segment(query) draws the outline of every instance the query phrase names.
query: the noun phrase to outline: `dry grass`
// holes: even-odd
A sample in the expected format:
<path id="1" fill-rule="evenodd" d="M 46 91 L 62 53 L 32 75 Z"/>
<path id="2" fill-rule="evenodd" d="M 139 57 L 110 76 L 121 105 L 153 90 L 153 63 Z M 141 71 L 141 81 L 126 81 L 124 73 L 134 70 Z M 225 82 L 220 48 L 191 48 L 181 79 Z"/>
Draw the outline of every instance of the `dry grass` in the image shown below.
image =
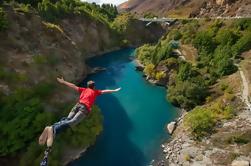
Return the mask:
<path id="1" fill-rule="evenodd" d="M 196 49 L 191 45 L 181 45 L 181 51 L 186 60 L 187 60 L 193 64 L 197 63 L 196 62 L 196 58 L 198 54 Z"/>
<path id="2" fill-rule="evenodd" d="M 215 95 L 211 97 L 214 98 L 214 99 L 221 96 L 226 92 L 233 94 L 240 94 L 241 90 L 241 84 L 242 86 L 241 78 L 239 72 L 237 72 L 233 74 L 228 76 L 223 77 L 222 79 L 218 81 L 215 85 L 211 86 L 211 90 L 210 91 Z M 226 86 L 225 87 L 225 88 L 222 87 Z"/>
<path id="3" fill-rule="evenodd" d="M 189 2 L 186 4 L 180 6 L 180 7 L 173 9 L 169 11 L 168 11 L 166 15 L 169 17 L 178 18 L 188 18 L 192 12 L 193 12 L 200 8 L 204 1 L 202 0 L 195 0 L 190 2 Z"/>

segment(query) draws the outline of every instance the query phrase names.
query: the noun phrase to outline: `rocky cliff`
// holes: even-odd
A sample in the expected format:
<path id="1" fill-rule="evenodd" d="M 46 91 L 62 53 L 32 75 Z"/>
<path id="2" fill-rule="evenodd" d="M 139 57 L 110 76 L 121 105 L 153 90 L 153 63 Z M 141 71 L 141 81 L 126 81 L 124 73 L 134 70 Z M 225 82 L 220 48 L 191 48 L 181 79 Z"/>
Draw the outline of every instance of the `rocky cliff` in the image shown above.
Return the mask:
<path id="1" fill-rule="evenodd" d="M 1 27 L 3 23 L 2 20 L 7 21 L 7 27 L 0 30 L 0 93 L 1 113 L 5 112 L 9 112 L 7 117 L 1 116 L 1 124 L 8 118 L 13 119 L 8 126 L 17 127 L 17 132 L 11 134 L 5 124 L 1 125 L 1 136 L 6 138 L 1 146 L 0 165 L 28 165 L 38 163 L 42 156 L 43 149 L 37 145 L 37 138 L 43 127 L 52 123 L 60 117 L 67 114 L 69 109 L 77 101 L 77 94 L 68 89 L 56 83 L 56 77 L 63 76 L 65 80 L 77 83 L 84 79 L 89 72 L 85 60 L 90 57 L 121 48 L 130 44 L 132 45 L 147 42 L 147 37 L 141 40 L 140 36 L 135 35 L 135 38 L 125 43 L 122 42 L 125 36 L 133 34 L 127 34 L 123 35 L 119 33 L 108 24 L 90 16 L 74 15 L 60 19 L 53 23 L 45 21 L 38 13 L 36 9 L 30 7 L 27 9 L 16 4 L 12 5 L 5 4 L 1 8 L 0 19 Z M 64 146 L 60 153 L 56 152 L 51 159 L 57 157 L 57 162 L 51 160 L 51 165 L 57 165 L 60 157 L 65 164 L 78 153 L 84 149 L 87 144 L 93 144 L 96 136 L 102 131 L 102 117 L 100 112 L 95 110 L 88 123 L 93 124 L 92 131 L 83 124 L 81 130 L 88 130 L 89 137 L 78 135 L 83 138 L 68 139 L 67 142 L 72 145 L 78 145 L 83 140 L 85 140 L 83 146 Z M 149 29 L 140 28 L 140 33 L 144 36 L 149 36 Z M 62 153 L 66 147 L 71 154 Z M 155 36 L 150 40 L 153 42 L 159 36 Z M 66 134 L 71 135 L 70 131 L 61 137 L 67 138 Z M 19 117 L 28 114 L 26 117 Z M 35 122 L 30 118 L 35 118 Z M 9 107 L 10 102 L 12 106 Z"/>
<path id="2" fill-rule="evenodd" d="M 207 16 L 210 17 L 227 16 L 231 16 L 250 17 L 251 4 L 250 0 L 209 0 L 211 1 L 203 0 L 148 0 L 131 0 L 124 3 L 119 6 L 120 11 L 127 11 L 137 13 L 142 16 L 148 13 L 152 13 L 155 15 L 169 17 L 203 17 Z"/>

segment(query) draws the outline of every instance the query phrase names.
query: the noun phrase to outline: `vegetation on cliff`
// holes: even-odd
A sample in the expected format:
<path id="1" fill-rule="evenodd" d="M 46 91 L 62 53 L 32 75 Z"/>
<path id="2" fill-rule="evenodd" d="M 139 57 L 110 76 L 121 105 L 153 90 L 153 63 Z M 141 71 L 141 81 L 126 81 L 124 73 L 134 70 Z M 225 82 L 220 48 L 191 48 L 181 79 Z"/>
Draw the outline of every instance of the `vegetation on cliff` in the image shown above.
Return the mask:
<path id="1" fill-rule="evenodd" d="M 107 3 L 101 6 L 84 2 L 77 0 L 16 0 L 14 1 L 6 0 L 0 2 L 0 34 L 1 38 L 0 45 L 0 112 L 1 118 L 0 135 L 3 139 L 0 144 L 0 164 L 6 165 L 37 165 L 41 159 L 43 154 L 43 147 L 38 146 L 37 140 L 44 127 L 58 121 L 61 117 L 66 116 L 76 100 L 73 92 L 56 84 L 56 76 L 63 76 L 68 80 L 76 83 L 87 75 L 87 68 L 84 61 L 87 55 L 97 54 L 105 51 L 127 45 L 131 43 L 140 43 L 149 39 L 152 41 L 156 40 L 161 34 L 153 34 L 148 28 L 146 31 L 144 23 L 140 23 L 132 17 L 127 16 L 129 24 L 125 24 L 117 26 L 119 18 L 116 7 Z M 86 147 L 94 143 L 97 135 L 102 131 L 102 115 L 98 108 L 94 107 L 91 116 L 75 128 L 69 130 L 56 139 L 50 160 L 50 165 L 60 165 L 65 158 L 70 156 L 64 153 L 66 149 L 70 150 L 75 149 L 82 150 Z M 128 29 L 129 26 L 130 31 L 121 32 L 119 28 Z M 138 27 L 140 27 L 140 32 L 135 36 Z M 156 31 L 161 32 L 158 28 Z"/>
<path id="2" fill-rule="evenodd" d="M 145 67 L 144 71 L 148 77 L 158 80 L 157 73 L 164 72 L 166 79 L 165 83 L 168 88 L 168 98 L 173 104 L 189 110 L 195 109 L 190 112 L 187 118 L 186 123 L 193 136 L 196 138 L 200 138 L 213 131 L 213 127 L 217 121 L 232 117 L 233 113 L 233 109 L 230 101 L 229 105 L 219 104 L 223 101 L 218 101 L 212 100 L 213 93 L 211 90 L 212 86 L 216 84 L 218 80 L 237 71 L 237 67 L 235 66 L 234 62 L 238 60 L 241 53 L 250 49 L 251 49 L 251 38 L 250 34 L 251 23 L 251 19 L 243 19 L 231 21 L 213 20 L 206 19 L 204 20 L 185 20 L 181 23 L 174 26 L 167 35 L 160 40 L 157 45 L 145 45 L 137 49 L 136 56 Z M 196 59 L 195 63 L 191 63 L 179 54 L 181 47 L 177 49 L 173 43 L 178 43 L 181 45 L 189 45 L 197 49 L 199 55 L 194 55 Z M 196 106 L 211 102 L 211 106 L 203 107 L 196 107 Z M 226 102 L 233 94 L 226 93 L 224 100 Z"/>
<path id="3" fill-rule="evenodd" d="M 71 93 L 67 92 L 67 88 L 63 88 L 56 84 L 55 78 L 59 75 L 58 69 L 66 60 L 69 67 L 73 70 L 70 64 L 74 63 L 79 66 L 75 61 L 83 61 L 80 70 L 84 68 L 84 60 L 78 54 L 76 48 L 71 43 L 69 46 L 69 37 L 65 38 L 65 32 L 57 23 L 63 18 L 72 18 L 81 11 L 88 14 L 88 18 L 95 22 L 102 24 L 107 24 L 110 31 L 108 23 L 116 16 L 116 11 L 114 5 L 106 5 L 100 6 L 93 4 L 83 3 L 79 1 L 69 1 L 65 0 L 59 1 L 45 1 L 21 1 L 1 2 L 0 11 L 0 36 L 4 38 L 0 43 L 1 46 L 0 51 L 0 114 L 1 118 L 0 127 L 0 135 L 3 139 L 0 144 L 0 163 L 4 165 L 7 160 L 13 158 L 19 159 L 8 162 L 8 165 L 38 165 L 43 155 L 44 148 L 38 145 L 38 138 L 44 127 L 58 121 L 62 116 L 66 116 L 76 100 Z M 94 107 L 91 115 L 83 122 L 73 129 L 69 129 L 57 138 L 50 157 L 50 165 L 61 165 L 65 149 L 83 149 L 95 143 L 96 137 L 102 130 L 102 114 L 98 108 Z M 53 49 L 60 51 L 60 47 L 65 44 L 68 44 L 68 50 L 57 54 L 53 52 Z M 37 40 L 29 35 L 34 34 L 45 34 L 45 36 L 40 36 L 42 42 L 36 45 Z M 28 19 L 33 24 L 35 31 L 29 28 L 30 23 L 25 25 L 27 20 L 22 21 L 22 19 Z M 58 43 L 48 51 L 46 43 L 50 44 Z M 44 21 L 53 21 L 53 23 L 46 22 L 42 22 L 36 12 L 39 13 Z M 22 29 L 15 30 L 13 27 L 18 27 L 20 22 L 22 23 Z M 67 99 L 66 95 L 71 95 L 72 99 Z M 69 61 L 68 52 L 73 59 Z M 75 76 L 81 75 L 84 73 L 75 73 Z M 14 39 L 11 33 L 17 34 Z M 50 37 L 46 36 L 47 32 L 51 34 Z M 15 64 L 11 63 L 15 58 Z M 57 101 L 60 95 L 61 101 Z M 27 35 L 30 39 L 25 39 Z M 13 51 L 13 46 L 17 52 Z M 29 44 L 32 39 L 32 45 Z M 10 34 L 5 36 L 4 33 Z M 50 72 L 46 72 L 49 68 Z M 20 39 L 23 35 L 25 37 Z M 12 19 L 13 17 L 18 20 Z"/>

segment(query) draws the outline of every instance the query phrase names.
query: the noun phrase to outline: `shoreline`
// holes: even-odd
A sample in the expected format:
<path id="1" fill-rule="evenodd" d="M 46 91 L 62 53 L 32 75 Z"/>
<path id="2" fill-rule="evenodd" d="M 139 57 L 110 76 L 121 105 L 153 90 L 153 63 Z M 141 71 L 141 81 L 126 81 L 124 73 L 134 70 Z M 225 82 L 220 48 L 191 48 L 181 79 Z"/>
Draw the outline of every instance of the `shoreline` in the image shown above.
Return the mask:
<path id="1" fill-rule="evenodd" d="M 178 116 L 170 122 L 165 125 L 165 128 L 170 135 L 170 139 L 169 137 L 168 139 L 163 141 L 159 148 L 160 148 L 160 153 L 151 161 L 151 165 L 154 166 L 164 166 L 169 165 L 169 162 L 166 160 L 167 158 L 166 154 L 171 152 L 171 150 L 172 149 L 168 148 L 168 144 L 175 140 L 174 134 L 176 130 L 181 124 L 184 118 L 187 114 L 187 111 L 184 109 L 177 107 L 179 110 Z M 135 57 L 134 61 L 135 63 L 135 68 L 136 70 L 144 73 L 143 71 L 145 66 Z M 158 80 L 147 79 L 147 76 L 145 76 L 145 80 L 152 84 L 156 86 L 161 86 L 166 88 L 167 90 L 167 86 L 159 85 L 155 82 L 153 82 Z M 174 123 L 173 130 L 170 132 L 168 128 L 168 125 L 172 123 Z"/>

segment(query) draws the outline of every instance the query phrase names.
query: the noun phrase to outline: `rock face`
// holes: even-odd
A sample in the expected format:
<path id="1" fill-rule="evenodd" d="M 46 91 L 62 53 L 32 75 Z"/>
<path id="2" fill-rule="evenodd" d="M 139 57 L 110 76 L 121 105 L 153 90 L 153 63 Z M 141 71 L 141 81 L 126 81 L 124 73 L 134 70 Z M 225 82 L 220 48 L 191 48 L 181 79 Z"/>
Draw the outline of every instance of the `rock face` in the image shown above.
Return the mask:
<path id="1" fill-rule="evenodd" d="M 172 17 L 202 17 L 209 16 L 207 17 L 230 16 L 239 16 L 250 17 L 251 13 L 251 1 L 249 0 L 192 0 L 130 0 L 118 6 L 121 11 L 126 11 L 138 13 L 141 17 L 142 16 L 147 13 L 152 13 L 159 16 Z"/>
<path id="2" fill-rule="evenodd" d="M 139 14 L 149 13 L 153 13 L 157 15 L 164 16 L 167 11 L 176 7 L 182 4 L 186 3 L 187 0 L 130 0 L 118 6 L 119 11 L 126 11 L 135 12 Z"/>

